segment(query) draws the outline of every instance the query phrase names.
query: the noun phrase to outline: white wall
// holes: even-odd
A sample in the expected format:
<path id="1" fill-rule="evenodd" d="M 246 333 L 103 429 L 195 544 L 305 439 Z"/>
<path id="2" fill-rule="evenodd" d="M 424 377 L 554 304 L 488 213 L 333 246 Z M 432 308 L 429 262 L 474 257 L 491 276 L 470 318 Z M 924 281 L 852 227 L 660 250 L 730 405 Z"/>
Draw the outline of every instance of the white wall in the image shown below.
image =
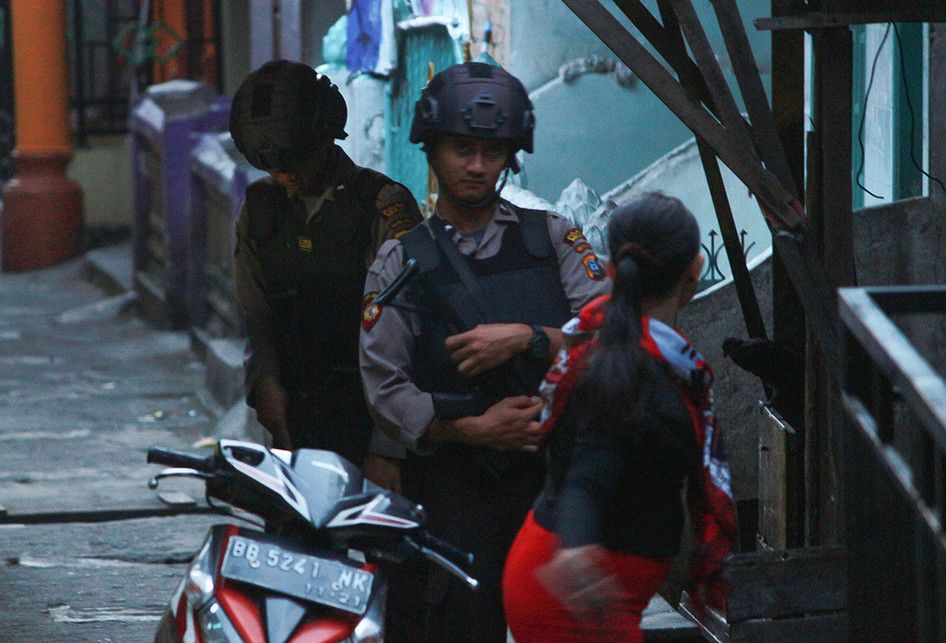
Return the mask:
<path id="1" fill-rule="evenodd" d="M 530 92 L 556 76 L 559 68 L 565 62 L 592 54 L 612 55 L 605 45 L 581 22 L 561 0 L 509 0 L 509 15 L 510 24 L 509 49 L 507 69 L 519 78 Z"/>

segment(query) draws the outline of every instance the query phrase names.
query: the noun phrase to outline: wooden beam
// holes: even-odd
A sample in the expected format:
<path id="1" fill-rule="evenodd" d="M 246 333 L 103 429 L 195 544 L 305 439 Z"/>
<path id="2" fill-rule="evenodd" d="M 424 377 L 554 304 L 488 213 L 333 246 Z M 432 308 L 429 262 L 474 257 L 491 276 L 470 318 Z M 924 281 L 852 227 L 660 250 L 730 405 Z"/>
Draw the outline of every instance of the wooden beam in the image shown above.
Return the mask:
<path id="1" fill-rule="evenodd" d="M 798 198 L 799 189 L 793 177 L 785 151 L 779 138 L 772 112 L 738 7 L 735 0 L 713 0 L 713 5 L 745 106 L 754 130 L 759 153 L 766 167 L 779 179 L 783 187 Z M 772 60 L 776 59 L 773 53 Z"/>
<path id="2" fill-rule="evenodd" d="M 801 231 L 804 227 L 802 218 L 792 205 L 794 198 L 780 184 L 776 178 L 732 140 L 731 136 L 617 20 L 598 0 L 562 0 L 637 76 L 666 105 L 697 135 L 709 143 L 722 161 L 763 201 L 769 206 L 773 218 L 772 224 L 782 229 Z"/>
<path id="3" fill-rule="evenodd" d="M 755 338 L 767 338 L 765 325 L 747 266 L 745 255 L 737 230 L 716 155 L 706 142 L 697 137 L 698 149 L 723 240 L 748 335 Z M 666 32 L 675 46 L 685 49 L 685 45 L 677 17 L 670 4 L 673 0 L 658 0 L 659 5 Z M 692 91 L 695 79 L 686 75 L 686 70 L 676 69 L 684 86 Z M 741 115 L 737 127 L 742 128 Z"/>
<path id="4" fill-rule="evenodd" d="M 847 615 L 842 612 L 826 613 L 802 617 L 772 620 L 764 619 L 747 621 L 730 627 L 729 643 L 756 643 L 760 641 L 789 641 L 811 643 L 834 643 L 845 640 L 855 640 L 850 638 Z"/>
<path id="5" fill-rule="evenodd" d="M 702 101 L 713 114 L 717 113 L 708 88 L 697 66 L 690 57 L 683 42 L 673 37 L 672 30 L 661 24 L 647 8 L 638 0 L 614 0 L 617 6 L 655 49 L 660 56 L 678 73 L 683 84 L 687 85 L 694 96 Z M 658 4 L 662 4 L 665 0 L 658 0 Z"/>
<path id="6" fill-rule="evenodd" d="M 690 0 L 670 0 L 680 29 L 683 33 L 693 53 L 698 67 L 708 87 L 714 103 L 717 107 L 719 118 L 726 130 L 745 151 L 748 155 L 755 156 L 755 151 L 744 126 L 742 116 L 720 67 L 716 56 Z"/>
<path id="7" fill-rule="evenodd" d="M 723 577 L 731 585 L 727 600 L 727 621 L 732 629 L 736 623 L 753 619 L 799 616 L 814 612 L 826 612 L 844 609 L 847 593 L 845 553 L 843 547 L 830 547 L 797 549 L 785 551 L 766 551 L 735 554 L 726 561 Z"/>
<path id="8" fill-rule="evenodd" d="M 903 9 L 875 12 L 833 13 L 812 12 L 805 14 L 764 18 L 758 18 L 753 21 L 757 30 L 766 31 L 789 30 L 819 30 L 861 24 L 869 24 L 895 22 L 899 23 L 920 22 L 946 22 L 946 8 L 940 9 L 919 9 L 903 8 Z"/>
<path id="9" fill-rule="evenodd" d="M 777 178 L 734 142 L 725 130 L 597 0 L 562 0 L 655 94 L 666 105 L 699 137 L 704 139 L 718 156 L 769 209 L 768 221 L 776 228 L 772 244 L 783 253 L 787 270 L 826 353 L 835 354 L 837 350 L 836 313 L 832 305 L 833 297 L 824 277 L 822 264 L 807 237 L 803 215 L 794 209 L 798 205 L 791 194 L 783 188 Z"/>

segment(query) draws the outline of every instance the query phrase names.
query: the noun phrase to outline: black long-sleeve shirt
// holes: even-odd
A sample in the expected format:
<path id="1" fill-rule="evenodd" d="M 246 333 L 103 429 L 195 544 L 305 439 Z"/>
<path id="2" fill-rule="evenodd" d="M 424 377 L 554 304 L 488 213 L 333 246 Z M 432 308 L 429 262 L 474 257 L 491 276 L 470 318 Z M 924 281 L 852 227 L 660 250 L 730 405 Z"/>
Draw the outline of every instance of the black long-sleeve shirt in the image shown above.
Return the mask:
<path id="1" fill-rule="evenodd" d="M 596 426 L 579 420 L 586 410 L 578 392 L 574 395 L 550 435 L 547 454 L 548 470 L 545 486 L 535 504 L 535 519 L 543 527 L 558 534 L 565 548 L 597 543 L 611 550 L 650 557 L 672 556 L 679 551 L 684 518 L 682 497 L 683 481 L 698 462 L 699 454 L 691 418 L 679 391 L 665 371 L 655 363 L 647 376 L 651 384 L 634 427 L 616 428 Z"/>

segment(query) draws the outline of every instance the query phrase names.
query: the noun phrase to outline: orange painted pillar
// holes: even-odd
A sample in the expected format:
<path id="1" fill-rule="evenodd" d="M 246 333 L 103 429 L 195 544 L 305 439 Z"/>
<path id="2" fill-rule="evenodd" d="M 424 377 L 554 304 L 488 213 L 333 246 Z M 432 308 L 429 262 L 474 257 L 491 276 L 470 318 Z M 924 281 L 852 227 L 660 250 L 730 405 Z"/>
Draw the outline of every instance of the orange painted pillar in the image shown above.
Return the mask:
<path id="1" fill-rule="evenodd" d="M 11 0 L 13 64 L 17 147 L 13 156 L 17 176 L 8 185 L 3 194 L 2 233 L 2 262 L 4 271 L 23 271 L 49 266 L 77 255 L 80 249 L 82 221 L 82 192 L 79 185 L 66 177 L 65 171 L 73 156 L 68 112 L 65 3 L 60 0 Z"/>
<path id="2" fill-rule="evenodd" d="M 161 20 L 178 36 L 185 41 L 176 55 L 165 63 L 154 62 L 154 78 L 156 83 L 186 77 L 188 73 L 187 66 L 187 52 L 186 39 L 188 38 L 185 0 L 161 0 L 154 5 L 153 14 L 156 20 Z M 162 34 L 164 42 L 155 54 L 159 56 L 165 54 L 177 43 L 172 40 L 168 34 Z"/>

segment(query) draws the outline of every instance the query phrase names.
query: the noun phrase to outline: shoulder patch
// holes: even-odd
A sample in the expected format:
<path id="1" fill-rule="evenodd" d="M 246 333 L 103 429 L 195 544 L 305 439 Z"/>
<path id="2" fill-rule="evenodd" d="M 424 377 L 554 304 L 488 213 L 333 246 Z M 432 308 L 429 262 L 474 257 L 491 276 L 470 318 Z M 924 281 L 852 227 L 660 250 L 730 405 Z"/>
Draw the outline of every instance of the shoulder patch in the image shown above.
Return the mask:
<path id="1" fill-rule="evenodd" d="M 586 270 L 588 277 L 593 280 L 598 281 L 604 280 L 606 276 L 606 272 L 597 256 L 593 253 L 591 253 L 582 258 L 582 263 Z"/>
<path id="2" fill-rule="evenodd" d="M 395 182 L 387 181 L 380 189 L 377 194 L 375 203 L 378 210 L 383 213 L 391 207 L 400 205 L 406 208 L 408 204 L 413 201 L 413 197 L 408 189 Z M 397 212 L 391 212 L 390 216 Z"/>
<path id="3" fill-rule="evenodd" d="M 381 316 L 382 311 L 382 307 L 376 304 L 375 301 L 379 294 L 378 292 L 370 292 L 364 295 L 361 319 L 362 327 L 365 332 L 370 332 Z"/>
<path id="4" fill-rule="evenodd" d="M 583 243 L 587 243 L 587 240 L 581 230 L 577 227 L 573 227 L 564 236 L 563 242 L 569 245 L 576 246 Z"/>
<path id="5" fill-rule="evenodd" d="M 407 202 L 400 202 L 394 203 L 385 207 L 380 210 L 380 214 L 382 218 L 387 219 L 404 212 L 407 208 Z"/>
<path id="6" fill-rule="evenodd" d="M 399 239 L 423 219 L 410 192 L 400 184 L 390 183 L 383 187 L 379 193 L 375 204 L 381 221 L 380 235 L 382 239 Z"/>

